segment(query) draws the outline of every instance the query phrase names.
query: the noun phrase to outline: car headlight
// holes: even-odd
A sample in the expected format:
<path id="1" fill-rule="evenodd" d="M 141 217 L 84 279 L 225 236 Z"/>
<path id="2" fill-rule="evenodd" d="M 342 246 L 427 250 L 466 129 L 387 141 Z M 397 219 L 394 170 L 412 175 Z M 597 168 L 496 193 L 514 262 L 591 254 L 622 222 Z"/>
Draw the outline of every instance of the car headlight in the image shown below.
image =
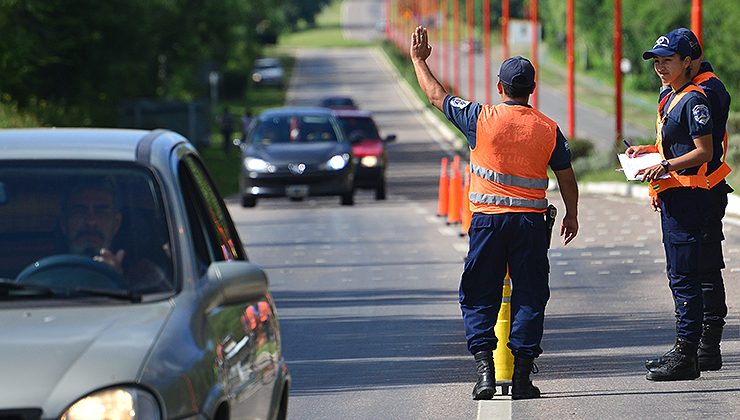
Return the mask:
<path id="1" fill-rule="evenodd" d="M 248 157 L 244 159 L 244 165 L 247 170 L 253 172 L 271 172 L 271 173 L 275 171 L 275 166 L 264 160 L 257 158 Z"/>
<path id="2" fill-rule="evenodd" d="M 378 164 L 378 160 L 377 156 L 365 156 L 360 160 L 360 164 L 363 166 L 368 167 L 374 167 Z"/>
<path id="3" fill-rule="evenodd" d="M 349 154 L 346 153 L 341 155 L 336 155 L 330 158 L 326 163 L 327 168 L 334 170 L 340 170 L 344 168 L 347 164 L 349 162 L 350 158 Z"/>
<path id="4" fill-rule="evenodd" d="M 254 73 L 252 76 L 252 80 L 257 83 L 259 83 L 262 79 L 262 75 L 259 73 Z"/>
<path id="5" fill-rule="evenodd" d="M 61 420 L 115 419 L 127 420 L 142 419 L 161 419 L 161 410 L 155 397 L 150 393 L 141 389 L 130 387 L 123 387 L 103 390 L 91 394 L 78 400 L 61 416 Z"/>

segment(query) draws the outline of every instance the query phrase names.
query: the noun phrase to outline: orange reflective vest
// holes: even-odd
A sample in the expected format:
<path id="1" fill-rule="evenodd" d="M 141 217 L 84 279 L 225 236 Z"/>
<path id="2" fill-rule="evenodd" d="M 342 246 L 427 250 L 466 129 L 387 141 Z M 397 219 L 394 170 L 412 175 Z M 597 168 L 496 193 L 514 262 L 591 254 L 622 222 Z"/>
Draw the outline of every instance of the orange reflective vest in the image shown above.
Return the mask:
<path id="1" fill-rule="evenodd" d="M 650 194 L 653 195 L 667 190 L 671 188 L 684 187 L 709 189 L 709 181 L 706 175 L 707 163 L 705 162 L 700 167 L 696 175 L 678 175 L 675 171 L 668 172 L 669 178 L 655 180 L 650 182 Z M 692 91 L 696 91 L 704 95 L 704 91 L 694 84 L 688 86 L 682 91 L 676 94 L 662 117 L 661 112 L 669 95 L 666 95 L 660 103 L 657 115 L 656 124 L 656 148 L 664 160 L 665 156 L 662 143 L 662 128 L 670 112 L 681 100 L 685 95 Z"/>
<path id="2" fill-rule="evenodd" d="M 516 212 L 545 212 L 548 205 L 546 191 L 548 184 L 547 167 L 556 143 L 557 124 L 539 111 L 525 106 L 498 104 L 493 106 L 483 105 L 477 121 L 476 144 L 470 155 L 470 169 L 472 173 L 469 192 L 470 210 L 474 212 L 493 214 Z"/>
<path id="3" fill-rule="evenodd" d="M 726 162 L 726 156 L 728 148 L 728 135 L 726 129 L 723 138 L 723 152 L 722 161 L 719 167 L 706 176 L 708 177 L 710 184 L 710 188 L 712 188 L 726 178 L 731 171 L 731 169 Z M 713 78 L 720 79 L 712 72 L 706 72 L 699 74 L 692 80 L 694 84 L 699 85 Z"/>

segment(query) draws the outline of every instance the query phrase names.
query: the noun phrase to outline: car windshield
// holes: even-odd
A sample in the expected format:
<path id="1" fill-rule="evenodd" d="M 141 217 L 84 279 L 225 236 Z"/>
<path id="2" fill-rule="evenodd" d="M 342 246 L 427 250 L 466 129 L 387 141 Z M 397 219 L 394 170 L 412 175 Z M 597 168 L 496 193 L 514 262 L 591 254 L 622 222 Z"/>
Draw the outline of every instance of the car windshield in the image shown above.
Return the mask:
<path id="1" fill-rule="evenodd" d="M 376 126 L 373 120 L 367 117 L 340 117 L 339 119 L 343 129 L 347 136 L 350 140 L 369 139 L 379 139 L 380 137 Z"/>
<path id="2" fill-rule="evenodd" d="M 276 59 L 259 59 L 255 61 L 254 68 L 257 69 L 261 69 L 278 67 L 280 62 Z"/>
<path id="3" fill-rule="evenodd" d="M 354 103 L 352 99 L 348 98 L 340 97 L 334 97 L 330 98 L 326 98 L 322 100 L 322 105 L 326 107 L 353 107 Z"/>
<path id="4" fill-rule="evenodd" d="M 97 164 L 24 161 L 5 163 L 0 168 L 0 278 L 18 283 L 21 297 L 33 295 L 28 290 L 51 290 L 56 295 L 68 297 L 97 295 L 115 297 L 170 292 L 174 289 L 167 222 L 158 185 L 150 172 L 134 164 Z"/>
<path id="5" fill-rule="evenodd" d="M 330 142 L 339 142 L 342 138 L 338 135 L 334 124 L 329 116 L 323 115 L 281 115 L 279 116 L 264 116 L 260 118 L 255 128 L 251 133 L 251 142 L 260 145 L 266 145 L 284 143 L 307 143 Z"/>

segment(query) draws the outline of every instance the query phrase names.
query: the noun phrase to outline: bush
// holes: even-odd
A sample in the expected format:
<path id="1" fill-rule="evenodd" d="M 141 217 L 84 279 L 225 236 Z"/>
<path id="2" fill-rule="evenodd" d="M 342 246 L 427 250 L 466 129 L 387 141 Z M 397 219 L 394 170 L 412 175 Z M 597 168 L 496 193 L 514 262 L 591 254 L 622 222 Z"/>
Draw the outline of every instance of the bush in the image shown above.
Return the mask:
<path id="1" fill-rule="evenodd" d="M 593 143 L 589 139 L 576 138 L 568 140 L 569 147 L 572 157 L 573 161 L 583 158 L 588 157 L 593 153 L 594 147 Z"/>

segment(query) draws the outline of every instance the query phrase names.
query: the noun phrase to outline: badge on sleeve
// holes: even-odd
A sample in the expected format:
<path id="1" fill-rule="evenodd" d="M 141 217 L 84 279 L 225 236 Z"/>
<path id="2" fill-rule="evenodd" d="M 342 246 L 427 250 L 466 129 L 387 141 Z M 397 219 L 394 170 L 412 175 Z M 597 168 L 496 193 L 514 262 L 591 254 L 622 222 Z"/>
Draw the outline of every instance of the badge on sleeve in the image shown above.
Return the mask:
<path id="1" fill-rule="evenodd" d="M 693 107 L 692 113 L 695 121 L 699 124 L 703 126 L 709 121 L 710 117 L 709 109 L 706 105 L 700 104 Z"/>
<path id="2" fill-rule="evenodd" d="M 470 104 L 470 102 L 462 99 L 458 97 L 453 97 L 450 101 L 450 105 L 457 108 L 462 109 L 466 107 L 466 106 Z"/>

